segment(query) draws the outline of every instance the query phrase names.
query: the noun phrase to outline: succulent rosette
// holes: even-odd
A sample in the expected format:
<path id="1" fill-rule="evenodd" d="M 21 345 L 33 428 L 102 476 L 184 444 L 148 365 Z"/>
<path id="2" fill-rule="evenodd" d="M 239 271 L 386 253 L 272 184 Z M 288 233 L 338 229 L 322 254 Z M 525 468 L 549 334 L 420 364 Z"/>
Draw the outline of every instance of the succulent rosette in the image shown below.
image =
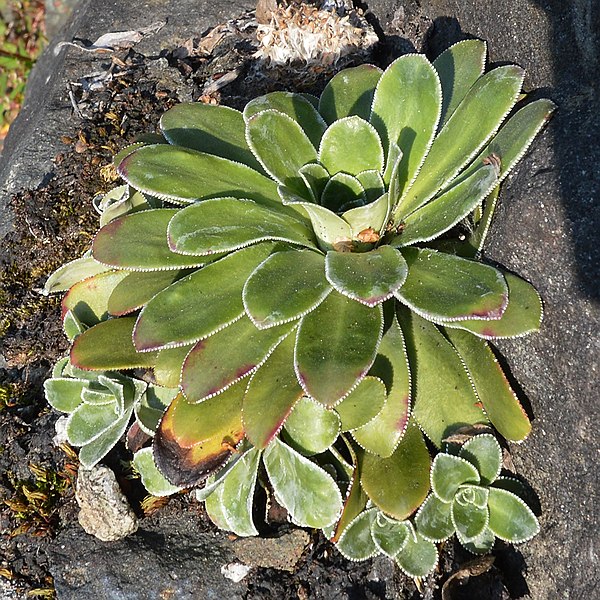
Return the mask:
<path id="1" fill-rule="evenodd" d="M 432 63 L 419 53 L 401 56 L 384 71 L 369 64 L 344 70 L 331 79 L 320 97 L 276 91 L 249 102 L 243 111 L 201 103 L 177 105 L 161 117 L 161 136 L 127 147 L 114 160 L 126 184 L 103 199 L 100 229 L 87 256 L 58 270 L 47 290 L 69 290 L 62 304 L 65 327 L 73 342 L 69 361 L 78 369 L 93 371 L 148 370 L 155 385 L 174 392 L 140 463 L 156 491 L 202 484 L 210 516 L 222 527 L 246 536 L 257 532 L 251 519 L 253 495 L 263 472 L 294 523 L 325 528 L 334 540 L 368 505 L 401 523 L 419 508 L 429 492 L 430 457 L 425 437 L 436 447 L 457 427 L 491 423 L 506 440 L 523 441 L 531 425 L 487 342 L 537 331 L 543 314 L 540 298 L 529 282 L 479 259 L 500 186 L 554 110 L 551 101 L 539 100 L 515 107 L 522 97 L 523 70 L 510 64 L 485 72 L 485 43 L 470 39 L 452 46 Z"/>

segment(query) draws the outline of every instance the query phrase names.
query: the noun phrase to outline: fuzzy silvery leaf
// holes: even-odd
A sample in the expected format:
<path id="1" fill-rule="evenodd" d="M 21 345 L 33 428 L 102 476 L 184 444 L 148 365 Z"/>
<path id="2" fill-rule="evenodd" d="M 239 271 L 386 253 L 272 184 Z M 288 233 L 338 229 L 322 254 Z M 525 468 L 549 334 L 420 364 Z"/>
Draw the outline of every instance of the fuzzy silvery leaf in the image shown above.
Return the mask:
<path id="1" fill-rule="evenodd" d="M 406 544 L 396 557 L 396 561 L 399 567 L 408 575 L 412 577 L 424 577 L 434 570 L 438 561 L 438 552 L 435 544 L 420 536 L 411 525 L 411 531 Z"/>
<path id="2" fill-rule="evenodd" d="M 340 419 L 334 410 L 328 410 L 320 404 L 303 396 L 294 406 L 284 425 L 284 431 L 291 446 L 304 455 L 309 456 L 321 453 L 328 449 L 336 440 L 340 431 Z M 309 422 L 311 427 L 306 427 Z"/>
<path id="3" fill-rule="evenodd" d="M 332 176 L 327 183 L 321 196 L 321 202 L 322 206 L 335 213 L 341 213 L 350 208 L 365 205 L 367 201 L 365 191 L 359 180 L 355 176 L 340 172 Z"/>
<path id="4" fill-rule="evenodd" d="M 393 558 L 404 549 L 408 542 L 409 537 L 412 533 L 410 527 L 404 522 L 389 518 L 381 512 L 379 512 L 371 525 L 371 534 L 376 545 L 380 551 L 389 557 Z"/>
<path id="5" fill-rule="evenodd" d="M 63 377 L 54 377 L 44 382 L 44 391 L 47 402 L 54 408 L 59 411 L 67 413 L 71 413 L 81 404 L 82 400 L 81 394 L 88 384 L 86 380 Z"/>
<path id="6" fill-rule="evenodd" d="M 148 492 L 154 496 L 160 497 L 175 494 L 183 488 L 171 484 L 162 474 L 158 469 L 153 458 L 152 448 L 143 448 L 135 453 L 133 459 L 133 466 L 140 476 L 142 483 Z"/>
<path id="7" fill-rule="evenodd" d="M 512 543 L 521 543 L 529 540 L 539 532 L 539 524 L 534 514 L 525 502 L 509 491 L 492 487 L 489 490 L 488 506 L 489 510 L 489 527 L 496 537 Z"/>
<path id="8" fill-rule="evenodd" d="M 435 543 L 442 542 L 454 534 L 455 528 L 451 518 L 452 503 L 440 500 L 435 494 L 430 494 L 419 509 L 415 517 L 415 525 L 420 535 L 426 539 Z"/>
<path id="9" fill-rule="evenodd" d="M 431 488 L 436 497 L 442 501 L 448 503 L 452 502 L 461 485 L 469 483 L 478 484 L 480 481 L 480 477 L 476 467 L 466 460 L 452 455 L 442 453 L 437 455 L 434 459 L 431 469 Z"/>
<path id="10" fill-rule="evenodd" d="M 471 541 L 480 536 L 489 523 L 489 514 L 487 506 L 488 489 L 479 487 L 464 485 L 457 493 L 451 505 L 451 513 L 452 521 L 458 534 L 466 541 Z"/>
<path id="11" fill-rule="evenodd" d="M 78 282 L 93 276 L 107 271 L 108 267 L 98 262 L 91 256 L 85 256 L 66 263 L 53 272 L 47 280 L 42 291 L 45 295 L 56 292 L 66 291 L 72 286 Z"/>
<path id="12" fill-rule="evenodd" d="M 371 527 L 376 518 L 378 513 L 377 509 L 368 509 L 361 513 L 350 522 L 343 532 L 336 546 L 343 556 L 350 560 L 356 561 L 365 560 L 378 554 L 380 551 L 376 545 L 371 532 Z"/>
<path id="13" fill-rule="evenodd" d="M 277 500 L 289 513 L 294 523 L 301 526 L 320 528 L 329 526 L 336 521 L 342 511 L 342 498 L 338 487 L 333 479 L 320 467 L 279 440 L 275 438 L 265 450 L 263 456 L 263 461 Z M 298 489 L 302 489 L 302 493 L 298 493 Z"/>
<path id="14" fill-rule="evenodd" d="M 489 434 L 482 434 L 473 437 L 464 444 L 459 452 L 459 456 L 471 462 L 477 469 L 480 475 L 482 485 L 489 485 L 493 483 L 499 475 L 502 467 L 502 452 L 499 443 L 493 435 Z"/>

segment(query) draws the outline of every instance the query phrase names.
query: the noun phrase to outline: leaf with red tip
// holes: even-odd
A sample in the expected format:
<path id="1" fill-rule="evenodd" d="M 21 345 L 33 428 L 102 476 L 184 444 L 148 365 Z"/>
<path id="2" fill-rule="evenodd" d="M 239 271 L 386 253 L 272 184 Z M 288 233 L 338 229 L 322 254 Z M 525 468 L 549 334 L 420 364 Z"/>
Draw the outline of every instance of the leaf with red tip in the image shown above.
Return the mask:
<path id="1" fill-rule="evenodd" d="M 504 272 L 509 292 L 509 300 L 508 305 L 501 318 L 496 320 L 474 320 L 442 322 L 445 327 L 464 329 L 473 333 L 479 337 L 489 340 L 522 336 L 539 330 L 543 313 L 542 301 L 537 291 L 531 284 L 517 276 L 510 273 Z"/>
<path id="2" fill-rule="evenodd" d="M 383 321 L 381 306 L 370 308 L 333 291 L 320 306 L 303 318 L 299 326 L 295 354 L 295 367 L 298 380 L 308 395 L 328 407 L 332 407 L 345 398 L 364 377 L 373 363 L 380 340 Z"/>
<path id="3" fill-rule="evenodd" d="M 123 159 L 119 165 L 118 172 L 131 186 L 140 191 L 160 198 L 182 203 L 189 203 L 202 199 L 231 196 L 250 198 L 265 205 L 280 205 L 276 183 L 272 180 L 244 164 L 206 153 L 169 145 L 150 145 L 135 150 Z"/>
<path id="4" fill-rule="evenodd" d="M 177 209 L 154 209 L 131 214 L 118 218 L 101 228 L 94 239 L 92 250 L 94 258 L 101 263 L 123 269 L 150 271 L 200 266 L 209 261 L 206 257 L 186 256 L 175 253 L 168 247 L 167 230 L 169 222 L 178 211 Z M 209 259 L 214 260 L 215 256 Z"/>
<path id="5" fill-rule="evenodd" d="M 383 457 L 389 457 L 393 453 L 405 431 L 408 423 L 410 411 L 411 381 L 409 366 L 403 334 L 395 316 L 391 325 L 384 334 L 378 349 L 378 353 L 370 373 L 379 377 L 387 385 L 387 400 L 382 410 L 372 421 L 352 432 L 354 439 L 365 449 Z"/>
<path id="6" fill-rule="evenodd" d="M 401 250 L 408 265 L 408 275 L 401 289 L 394 294 L 401 301 L 422 317 L 434 321 L 447 321 L 481 319 L 499 319 L 503 314 L 508 304 L 508 287 L 502 273 L 493 267 L 484 264 L 426 248 L 409 247 Z"/>
<path id="7" fill-rule="evenodd" d="M 181 385 L 188 402 L 200 402 L 223 391 L 234 383 L 249 375 L 259 367 L 273 349 L 292 330 L 293 324 L 287 324 L 260 331 L 246 316 L 242 318 L 204 340 L 197 343 L 187 356 L 182 368 Z"/>
<path id="8" fill-rule="evenodd" d="M 153 446 L 156 465 L 169 482 L 178 486 L 192 486 L 198 484 L 225 464 L 244 435 L 241 417 L 241 409 L 244 390 L 243 384 L 237 384 L 218 396 L 199 404 L 189 404 L 181 394 L 175 398 L 163 416 L 155 436 Z"/>
<path id="9" fill-rule="evenodd" d="M 88 278 L 73 285 L 63 299 L 62 304 L 62 315 L 63 321 L 70 311 L 77 321 L 88 326 L 94 325 L 107 318 L 109 310 L 109 299 L 113 291 L 128 274 L 124 271 L 119 272 L 109 271 Z"/>
<path id="10" fill-rule="evenodd" d="M 264 448 L 278 433 L 295 404 L 303 396 L 303 391 L 297 381 L 293 366 L 293 358 L 295 339 L 295 335 L 289 335 L 278 345 L 258 371 L 253 375 L 246 392 L 243 403 L 243 421 L 248 439 L 257 447 Z"/>
<path id="11" fill-rule="evenodd" d="M 209 336 L 241 317 L 244 311 L 242 300 L 242 291 L 245 281 L 252 272 L 272 251 L 275 246 L 271 243 L 264 243 L 240 250 L 183 278 L 156 295 L 142 310 L 137 321 L 134 334 L 134 343 L 139 350 L 151 350 L 188 344 Z"/>
<path id="12" fill-rule="evenodd" d="M 137 352 L 132 341 L 132 334 L 135 321 L 134 317 L 123 317 L 102 322 L 85 331 L 76 338 L 71 350 L 71 361 L 74 366 L 87 370 L 112 370 L 129 369 L 141 367 L 153 367 L 157 357 L 157 352 Z"/>
<path id="13" fill-rule="evenodd" d="M 408 269 L 406 263 L 400 251 L 385 245 L 370 251 L 362 253 L 348 253 L 329 251 L 326 256 L 325 269 L 325 274 L 330 284 L 340 293 L 367 306 L 372 307 L 388 299 L 400 289 L 406 278 Z"/>
<path id="14" fill-rule="evenodd" d="M 139 272 L 130 273 L 119 282 L 113 290 L 108 300 L 108 312 L 112 315 L 121 316 L 132 312 L 140 308 L 159 292 L 166 288 L 173 283 L 183 275 L 186 271 L 167 270 L 169 271 Z"/>

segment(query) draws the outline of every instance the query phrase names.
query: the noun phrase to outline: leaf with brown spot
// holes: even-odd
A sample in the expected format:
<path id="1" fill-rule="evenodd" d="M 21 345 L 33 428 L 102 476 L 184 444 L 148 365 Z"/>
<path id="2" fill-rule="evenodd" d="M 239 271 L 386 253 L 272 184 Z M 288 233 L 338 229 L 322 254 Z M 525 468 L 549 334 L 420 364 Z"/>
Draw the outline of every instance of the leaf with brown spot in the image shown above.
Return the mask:
<path id="1" fill-rule="evenodd" d="M 153 443 L 155 461 L 160 471 L 172 484 L 183 487 L 196 485 L 223 466 L 235 450 L 235 446 L 245 437 L 241 417 L 242 400 L 245 386 L 243 383 L 234 385 L 220 395 L 198 404 L 189 404 L 181 394 L 176 397 L 163 416 Z"/>

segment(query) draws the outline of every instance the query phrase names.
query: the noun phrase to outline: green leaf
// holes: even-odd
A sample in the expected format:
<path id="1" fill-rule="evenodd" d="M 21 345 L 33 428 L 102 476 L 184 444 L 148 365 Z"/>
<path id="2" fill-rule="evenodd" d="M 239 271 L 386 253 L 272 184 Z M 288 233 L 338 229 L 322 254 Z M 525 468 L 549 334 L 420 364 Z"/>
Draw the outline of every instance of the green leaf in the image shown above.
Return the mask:
<path id="1" fill-rule="evenodd" d="M 76 283 L 95 275 L 108 271 L 108 267 L 98 262 L 90 256 L 85 256 L 66 263 L 53 272 L 46 281 L 43 291 L 44 295 L 57 292 L 66 291 Z"/>
<path id="2" fill-rule="evenodd" d="M 356 174 L 356 179 L 360 182 L 365 191 L 366 198 L 368 203 L 373 203 L 385 193 L 385 184 L 383 179 L 381 173 L 375 170 L 366 170 Z"/>
<path id="3" fill-rule="evenodd" d="M 86 469 L 91 469 L 113 448 L 123 435 L 129 423 L 131 415 L 131 407 L 111 426 L 107 429 L 99 436 L 81 448 L 78 457 L 82 467 Z"/>
<path id="4" fill-rule="evenodd" d="M 465 329 L 484 339 L 497 339 L 523 336 L 531 332 L 538 331 L 542 320 L 543 310 L 542 303 L 539 295 L 533 286 L 516 275 L 503 271 L 508 288 L 508 304 L 500 319 L 488 320 L 461 320 L 441 323 L 447 328 L 454 328 Z"/>
<path id="5" fill-rule="evenodd" d="M 385 458 L 391 456 L 405 431 L 408 424 L 410 408 L 410 374 L 403 333 L 394 315 L 393 322 L 384 334 L 378 349 L 378 353 L 370 373 L 379 377 L 386 383 L 388 393 L 386 403 L 381 412 L 370 422 L 352 433 L 356 441 L 365 449 Z"/>
<path id="6" fill-rule="evenodd" d="M 427 495 L 429 488 L 430 457 L 422 435 L 418 427 L 414 424 L 408 427 L 400 443 L 392 455 L 388 458 L 381 458 L 373 454 L 365 454 L 362 467 L 361 483 L 363 488 L 373 503 L 387 514 L 398 520 L 403 520 L 415 511 L 421 504 Z"/>
<path id="7" fill-rule="evenodd" d="M 399 314 L 400 324 L 404 331 L 412 374 L 415 382 L 414 393 L 413 415 L 430 440 L 438 447 L 451 432 L 461 426 L 487 422 L 486 416 L 478 405 L 478 399 L 473 389 L 466 370 L 454 348 L 433 324 L 403 309 Z"/>
<path id="8" fill-rule="evenodd" d="M 329 534 L 324 531 L 325 535 L 333 542 L 337 542 L 342 534 L 353 520 L 364 510 L 368 500 L 367 496 L 360 485 L 358 469 L 355 467 L 352 472 L 351 478 L 346 491 L 346 496 L 342 513 L 332 532 Z"/>
<path id="9" fill-rule="evenodd" d="M 378 549 L 389 557 L 393 558 L 407 546 L 408 539 L 412 534 L 406 522 L 391 519 L 379 511 L 371 526 L 371 534 Z"/>
<path id="10" fill-rule="evenodd" d="M 246 165 L 206 153 L 169 145 L 153 145 L 139 148 L 124 158 L 118 168 L 119 174 L 131 185 L 142 192 L 164 199 L 187 204 L 200 199 L 229 196 L 252 199 L 264 205 L 278 205 L 279 201 L 275 182 Z"/>
<path id="11" fill-rule="evenodd" d="M 400 568 L 408 575 L 412 577 L 424 577 L 434 570 L 438 562 L 438 553 L 435 544 L 423 538 L 418 533 L 413 532 L 409 537 L 406 545 L 400 553 L 396 557 L 396 561 Z"/>
<path id="12" fill-rule="evenodd" d="M 186 401 L 182 394 L 178 395 L 169 406 L 162 419 L 153 441 L 154 458 L 159 469 L 172 485 L 186 487 L 196 485 L 225 464 L 244 435 L 241 417 L 242 400 L 245 386 L 241 383 L 231 387 L 222 394 L 198 404 L 191 404 Z"/>
<path id="13" fill-rule="evenodd" d="M 178 393 L 178 388 L 166 388 L 157 386 L 150 384 L 147 388 L 145 392 L 141 397 L 134 405 L 134 411 L 137 423 L 146 434 L 153 436 L 165 411 Z"/>
<path id="14" fill-rule="evenodd" d="M 278 252 L 273 254 L 257 267 L 247 280 L 243 289 L 243 301 L 246 312 L 256 327 L 262 329 L 279 325 L 299 318 L 312 311 L 327 297 L 331 289 L 325 277 L 324 257 L 319 253 L 308 250 Z"/>
<path id="15" fill-rule="evenodd" d="M 299 383 L 308 395 L 328 407 L 333 407 L 348 395 L 367 373 L 373 362 L 381 338 L 382 320 L 382 312 L 380 308 L 369 308 L 334 291 L 325 299 L 321 305 L 302 319 L 298 332 L 295 354 L 295 367 Z"/>
<path id="16" fill-rule="evenodd" d="M 434 239 L 453 227 L 479 206 L 497 184 L 497 177 L 494 167 L 490 165 L 479 168 L 469 177 L 409 215 L 404 221 L 404 230 L 390 241 L 391 246 L 404 246 Z"/>
<path id="17" fill-rule="evenodd" d="M 292 442 L 290 445 L 306 456 L 322 453 L 330 447 L 336 440 L 340 431 L 340 419 L 334 411 L 325 409 L 322 405 L 303 396 L 294 406 L 284 425 L 285 432 Z"/>
<path id="18" fill-rule="evenodd" d="M 117 419 L 123 415 L 116 413 L 116 402 L 109 405 L 97 405 L 82 403 L 69 415 L 66 426 L 66 432 L 69 443 L 74 446 L 84 446 L 98 437 L 110 427 L 114 424 Z"/>
<path id="19" fill-rule="evenodd" d="M 438 499 L 444 502 L 448 503 L 452 502 L 461 485 L 468 483 L 472 483 L 476 484 L 480 482 L 480 476 L 475 466 L 465 459 L 445 453 L 439 453 L 434 459 L 431 470 L 431 487 L 433 492 Z"/>
<path id="20" fill-rule="evenodd" d="M 346 221 L 325 207 L 303 201 L 285 188 L 280 187 L 279 190 L 283 198 L 283 203 L 289 206 L 300 207 L 305 210 L 311 221 L 320 248 L 325 251 L 331 249 L 340 242 L 350 242 L 352 233 L 351 229 Z"/>
<path id="21" fill-rule="evenodd" d="M 463 538 L 457 532 L 457 537 L 462 546 L 471 553 L 478 555 L 486 554 L 492 550 L 495 542 L 495 536 L 487 526 L 478 537 L 472 540 L 468 541 Z"/>
<path id="22" fill-rule="evenodd" d="M 461 179 L 468 177 L 476 170 L 485 158 L 493 154 L 500 158 L 500 164 L 499 183 L 504 180 L 523 156 L 536 136 L 549 119 L 556 108 L 555 104 L 547 99 L 540 99 L 525 106 L 515 113 L 497 133 L 468 168 L 460 175 Z"/>
<path id="23" fill-rule="evenodd" d="M 480 507 L 474 502 L 465 501 L 465 495 L 469 497 L 472 492 L 488 492 L 483 488 L 477 488 L 474 486 L 466 486 L 459 490 L 452 503 L 452 507 L 451 511 L 452 521 L 460 537 L 466 541 L 472 541 L 482 534 L 489 521 L 489 513 L 486 505 Z"/>
<path id="24" fill-rule="evenodd" d="M 125 272 L 108 271 L 88 278 L 72 286 L 62 301 L 62 315 L 64 320 L 68 312 L 80 323 L 89 327 L 98 323 L 108 317 L 108 307 L 109 299 L 114 289 L 129 274 Z"/>
<path id="25" fill-rule="evenodd" d="M 258 535 L 258 531 L 254 525 L 252 517 L 252 510 L 261 450 L 254 448 L 244 455 L 233 467 L 224 479 L 220 495 L 223 516 L 227 524 L 227 529 L 239 536 L 249 536 Z"/>
<path id="26" fill-rule="evenodd" d="M 165 270 L 167 271 L 139 272 L 134 272 L 126 275 L 114 288 L 108 299 L 108 312 L 112 315 L 121 316 L 132 312 L 140 308 L 159 292 L 166 288 L 173 283 L 183 275 L 186 271 Z"/>
<path id="27" fill-rule="evenodd" d="M 366 203 L 366 197 L 364 189 L 359 181 L 354 176 L 339 172 L 332 176 L 327 183 L 321 196 L 321 204 L 326 208 L 336 213 L 345 211 L 348 207 L 357 205 L 360 206 Z"/>
<path id="28" fill-rule="evenodd" d="M 177 493 L 184 488 L 172 485 L 162 474 L 158 469 L 153 458 L 152 448 L 143 448 L 135 453 L 133 459 L 133 465 L 135 469 L 140 475 L 142 483 L 146 489 L 151 495 L 159 497 L 168 496 Z"/>
<path id="29" fill-rule="evenodd" d="M 191 256 L 185 256 L 175 253 L 169 248 L 167 240 L 167 227 L 172 217 L 177 213 L 179 209 L 154 209 L 123 216 L 104 226 L 97 234 L 94 240 L 92 250 L 95 259 L 104 264 L 118 268 L 139 271 L 151 271 L 203 266 L 209 260 L 205 257 Z"/>
<path id="30" fill-rule="evenodd" d="M 135 317 L 123 317 L 102 322 L 88 329 L 76 338 L 71 350 L 71 361 L 76 367 L 87 370 L 111 370 L 130 369 L 140 367 L 153 367 L 157 357 L 156 352 L 138 352 L 133 345 L 132 336 L 135 321 Z"/>
<path id="31" fill-rule="evenodd" d="M 171 348 L 167 348 L 159 351 L 155 363 L 153 370 L 155 378 L 157 384 L 169 388 L 174 388 L 179 386 L 182 367 L 185 359 L 194 344 L 187 344 L 187 345 Z"/>
<path id="32" fill-rule="evenodd" d="M 353 175 L 369 170 L 374 170 L 378 172 L 383 172 L 384 162 L 384 153 L 382 144 L 376 129 L 367 121 L 357 116 L 350 116 L 338 120 L 332 123 L 323 135 L 319 148 L 318 160 L 327 170 L 332 175 L 341 172 Z"/>
<path id="33" fill-rule="evenodd" d="M 226 106 L 206 104 L 199 102 L 176 105 L 163 114 L 160 120 L 160 128 L 169 143 L 219 156 L 247 165 L 260 172 L 261 167 L 249 148 L 245 136 L 245 123 L 242 113 Z"/>
<path id="34" fill-rule="evenodd" d="M 263 460 L 270 481 L 273 487 L 276 499 L 288 512 L 293 522 L 299 526 L 321 528 L 331 526 L 338 518 L 342 509 L 342 500 L 340 492 L 334 480 L 321 468 L 282 442 L 278 438 L 274 438 L 264 452 Z"/>
<path id="35" fill-rule="evenodd" d="M 447 539 L 455 532 L 455 528 L 451 518 L 451 510 L 452 504 L 441 500 L 434 494 L 430 494 L 418 511 L 415 518 L 415 525 L 420 535 L 431 542 L 438 543 Z"/>
<path id="36" fill-rule="evenodd" d="M 311 193 L 312 199 L 315 203 L 319 203 L 324 189 L 330 178 L 330 175 L 324 167 L 317 163 L 309 163 L 299 169 L 299 173 L 305 183 L 307 188 Z"/>
<path id="37" fill-rule="evenodd" d="M 401 252 L 385 245 L 364 253 L 346 253 L 331 251 L 326 254 L 325 269 L 325 274 L 330 284 L 340 293 L 369 307 L 373 307 L 385 301 L 398 291 L 403 284 L 407 276 L 407 266 Z"/>
<path id="38" fill-rule="evenodd" d="M 489 528 L 497 538 L 513 543 L 521 543 L 529 540 L 539 532 L 539 524 L 534 514 L 525 502 L 509 491 L 496 488 L 489 488 L 489 498 L 488 502 L 489 514 Z"/>
<path id="39" fill-rule="evenodd" d="M 287 115 L 299 124 L 316 149 L 319 147 L 320 140 L 327 126 L 324 120 L 307 97 L 303 95 L 287 92 L 279 91 L 270 93 L 252 100 L 244 107 L 244 120 L 249 121 L 251 117 L 260 112 L 265 110 L 274 109 Z"/>
<path id="40" fill-rule="evenodd" d="M 413 182 L 433 141 L 440 116 L 442 101 L 440 81 L 436 71 L 423 54 L 407 54 L 397 59 L 386 69 L 377 86 L 373 100 L 371 122 L 379 132 L 385 149 L 392 142 L 398 145 L 403 155 L 397 175 L 400 197 L 404 194 Z"/>
<path id="41" fill-rule="evenodd" d="M 365 119 L 369 119 L 371 111 L 372 98 L 377 84 L 381 77 L 382 73 L 381 69 L 369 64 L 364 64 L 356 67 L 344 69 L 336 74 L 327 84 L 319 100 L 319 111 L 328 123 L 332 123 L 337 120 L 352 115 L 356 115 Z"/>
<path id="42" fill-rule="evenodd" d="M 197 343 L 187 356 L 183 365 L 181 377 L 181 388 L 188 402 L 200 402 L 222 392 L 230 386 L 253 373 L 260 366 L 282 339 L 290 333 L 293 325 L 289 324 L 264 330 L 258 330 L 246 316 L 242 318 L 207 338 Z"/>
<path id="43" fill-rule="evenodd" d="M 524 440 L 529 434 L 531 430 L 531 423 L 517 396 L 510 385 L 499 363 L 488 344 L 484 341 L 467 332 L 447 329 L 445 333 L 458 352 L 470 375 L 480 400 L 489 419 L 502 436 L 509 440 L 518 442 Z"/>
<path id="44" fill-rule="evenodd" d="M 242 300 L 242 291 L 245 281 L 252 272 L 275 249 L 272 243 L 263 243 L 237 251 L 187 276 L 156 295 L 141 311 L 136 324 L 134 334 L 134 343 L 139 350 L 151 350 L 187 344 L 208 337 L 224 327 L 240 318 L 244 311 Z"/>
<path id="45" fill-rule="evenodd" d="M 374 419 L 381 411 L 386 403 L 386 388 L 384 383 L 380 379 L 370 376 L 366 376 L 345 399 L 337 405 L 335 409 L 341 420 L 341 427 L 342 431 L 347 431 L 354 430 L 365 425 Z"/>
<path id="46" fill-rule="evenodd" d="M 496 131 L 518 98 L 524 74 L 522 69 L 514 65 L 497 67 L 479 78 L 471 88 L 436 137 L 424 162 L 419 176 L 396 210 L 397 223 L 425 203 L 450 181 L 476 156 L 483 146 Z"/>
<path id="47" fill-rule="evenodd" d="M 275 180 L 302 195 L 306 192 L 306 188 L 298 173 L 299 169 L 306 164 L 317 161 L 317 154 L 314 146 L 301 127 L 294 119 L 277 110 L 270 109 L 257 113 L 248 119 L 246 127 L 247 140 L 251 149 L 265 169 Z"/>
<path id="48" fill-rule="evenodd" d="M 375 201 L 365 205 L 350 209 L 343 213 L 342 218 L 351 225 L 353 238 L 357 238 L 360 233 L 366 229 L 373 228 L 375 232 L 382 233 L 387 223 L 390 209 L 388 194 L 384 194 Z"/>
<path id="49" fill-rule="evenodd" d="M 408 275 L 401 289 L 394 294 L 400 301 L 407 305 L 415 312 L 426 319 L 437 321 L 469 320 L 474 319 L 491 320 L 500 318 L 508 305 L 508 287 L 501 272 L 490 266 L 426 248 L 409 247 L 401 250 L 408 265 Z"/>
<path id="50" fill-rule="evenodd" d="M 482 434 L 473 437 L 464 444 L 459 452 L 459 456 L 467 460 L 476 467 L 480 475 L 482 485 L 489 485 L 494 482 L 499 475 L 502 467 L 502 452 L 499 443 L 493 435 L 489 434 Z"/>
<path id="51" fill-rule="evenodd" d="M 441 123 L 445 123 L 479 77 L 483 74 L 486 60 L 486 43 L 476 38 L 455 43 L 443 52 L 432 62 L 439 76 L 442 89 L 442 112 Z"/>
<path id="52" fill-rule="evenodd" d="M 54 377 L 44 382 L 44 389 L 46 401 L 54 408 L 59 411 L 67 413 L 71 413 L 82 403 L 82 391 L 88 386 L 87 380 L 62 377 Z"/>
<path id="53" fill-rule="evenodd" d="M 314 238 L 310 230 L 295 218 L 267 208 L 253 201 L 233 198 L 219 198 L 191 205 L 178 212 L 170 222 L 168 230 L 169 244 L 172 250 L 180 254 L 203 255 L 232 251 L 259 242 L 269 240 L 278 240 L 314 248 Z"/>
<path id="54" fill-rule="evenodd" d="M 258 371 L 254 373 L 247 388 L 243 403 L 243 421 L 247 437 L 254 445 L 260 448 L 265 448 L 280 430 L 293 407 L 303 394 L 302 389 L 297 381 L 293 366 L 293 358 L 295 339 L 295 335 L 290 335 L 279 344 Z"/>
<path id="55" fill-rule="evenodd" d="M 361 561 L 372 557 L 378 554 L 379 550 L 374 541 L 371 531 L 371 527 L 378 513 L 377 509 L 370 509 L 364 511 L 352 520 L 342 533 L 336 547 L 345 558 L 354 561 Z"/>
<path id="56" fill-rule="evenodd" d="M 205 508 L 208 515 L 212 522 L 221 530 L 228 531 L 228 524 L 224 515 L 224 507 L 222 499 L 223 489 L 223 485 L 218 485 L 211 494 L 206 497 L 205 502 Z"/>

